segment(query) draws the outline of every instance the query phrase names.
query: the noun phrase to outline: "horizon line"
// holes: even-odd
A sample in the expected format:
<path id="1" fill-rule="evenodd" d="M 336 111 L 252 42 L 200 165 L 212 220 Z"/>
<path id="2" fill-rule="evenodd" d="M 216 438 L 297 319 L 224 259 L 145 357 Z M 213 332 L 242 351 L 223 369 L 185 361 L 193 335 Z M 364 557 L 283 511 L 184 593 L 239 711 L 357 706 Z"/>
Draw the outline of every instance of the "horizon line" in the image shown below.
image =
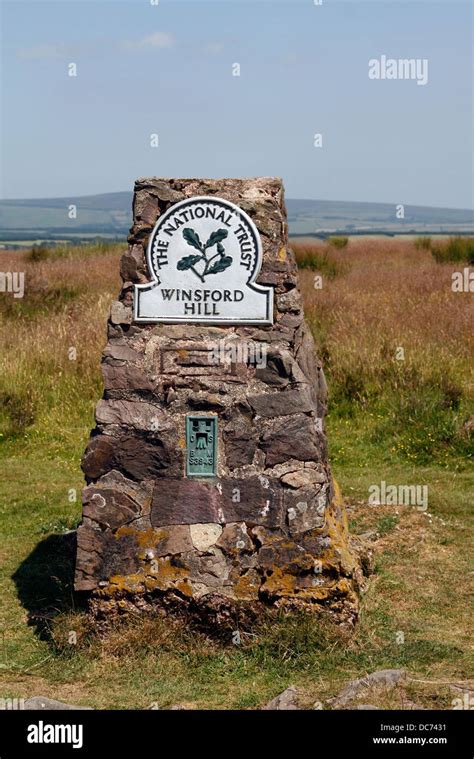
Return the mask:
<path id="1" fill-rule="evenodd" d="M 462 211 L 474 213 L 474 207 L 445 206 L 427 205 L 420 203 L 401 203 L 400 200 L 396 201 L 376 201 L 337 199 L 328 199 L 286 196 L 285 192 L 285 200 L 298 201 L 304 201 L 328 203 L 355 203 L 371 205 L 402 205 L 406 207 L 415 207 L 435 209 L 441 209 Z M 81 195 L 58 195 L 42 197 L 8 198 L 4 197 L 0 197 L 0 202 L 27 201 L 42 201 L 68 199 L 75 199 L 79 200 L 91 197 L 95 197 L 103 195 L 126 194 L 133 194 L 134 190 L 118 190 L 103 192 L 91 192 Z"/>

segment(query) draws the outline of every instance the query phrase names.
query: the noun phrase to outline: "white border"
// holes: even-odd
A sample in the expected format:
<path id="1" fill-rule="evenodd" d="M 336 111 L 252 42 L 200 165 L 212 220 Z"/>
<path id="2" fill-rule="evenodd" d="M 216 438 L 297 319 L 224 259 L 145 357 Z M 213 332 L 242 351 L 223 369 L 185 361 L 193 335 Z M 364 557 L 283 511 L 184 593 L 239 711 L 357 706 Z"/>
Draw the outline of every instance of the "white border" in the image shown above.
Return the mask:
<path id="1" fill-rule="evenodd" d="M 141 323 L 179 323 L 200 324 L 198 323 L 237 325 L 241 324 L 260 325 L 273 325 L 273 287 L 260 285 L 254 282 L 260 271 L 262 263 L 262 250 L 261 237 L 255 224 L 245 211 L 235 204 L 219 196 L 192 196 L 172 205 L 156 222 L 150 235 L 147 247 L 146 257 L 148 269 L 153 278 L 149 283 L 134 284 L 134 321 Z M 179 316 L 173 317 L 142 317 L 138 316 L 139 292 L 154 289 L 159 283 L 153 265 L 153 246 L 155 237 L 158 231 L 171 215 L 183 205 L 187 205 L 191 202 L 214 202 L 218 201 L 226 205 L 243 218 L 253 232 L 256 242 L 256 254 L 254 267 L 247 282 L 248 287 L 267 296 L 266 319 L 239 319 L 222 317 L 218 319 L 201 317 L 197 319 Z"/>

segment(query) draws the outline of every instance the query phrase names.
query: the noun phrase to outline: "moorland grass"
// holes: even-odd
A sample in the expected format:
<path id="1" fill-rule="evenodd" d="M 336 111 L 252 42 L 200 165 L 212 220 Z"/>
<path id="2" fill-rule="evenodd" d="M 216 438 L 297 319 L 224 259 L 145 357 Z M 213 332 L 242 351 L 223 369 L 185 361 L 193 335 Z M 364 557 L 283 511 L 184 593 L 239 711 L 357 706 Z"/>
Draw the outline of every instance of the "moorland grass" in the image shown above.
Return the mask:
<path id="1" fill-rule="evenodd" d="M 451 236 L 446 240 L 434 241 L 430 236 L 423 236 L 415 239 L 414 245 L 417 250 L 430 250 L 434 260 L 440 263 L 459 263 L 474 264 L 474 238 L 462 236 Z"/>
<path id="2" fill-rule="evenodd" d="M 430 248 L 434 259 L 439 263 L 453 262 L 458 263 L 474 264 L 474 238 L 455 236 L 449 238 L 447 242 L 432 243 Z"/>
<path id="3" fill-rule="evenodd" d="M 119 288 L 118 260 L 122 246 L 87 250 L 87 265 L 83 265 L 84 249 L 68 249 L 67 254 L 34 260 L 24 253 L 4 254 L 4 268 L 26 270 L 25 303 L 16 305 L 6 293 L 0 300 L 1 375 L 0 458 L 3 476 L 0 485 L 0 621 L 0 696 L 21 697 L 37 694 L 101 708 L 165 708 L 177 702 L 190 708 L 256 708 L 291 684 L 303 689 L 306 706 L 323 705 L 350 679 L 383 667 L 405 667 L 415 680 L 392 695 L 380 691 L 369 696 L 372 704 L 405 708 L 404 698 L 429 708 L 450 708 L 453 696 L 447 683 L 469 678 L 469 578 L 471 451 L 466 423 L 472 414 L 471 330 L 469 294 L 451 293 L 451 264 L 434 262 L 430 252 L 408 241 L 359 238 L 340 249 L 321 243 L 295 245 L 306 311 L 327 376 L 330 392 L 330 412 L 327 419 L 332 467 L 346 497 L 352 531 L 371 535 L 376 567 L 363 600 L 360 621 L 352 636 L 322 617 L 280 614 L 277 619 L 264 619 L 253 635 L 242 635 L 242 646 L 223 645 L 177 623 L 171 625 L 158 618 L 129 618 L 103 636 L 96 634 L 72 589 L 73 554 L 63 549 L 80 517 L 80 491 L 84 480 L 78 464 L 93 423 L 93 407 L 101 394 L 100 357 L 105 341 L 106 313 Z M 412 507 L 368 506 L 368 488 L 379 481 L 429 485 L 429 510 L 425 514 Z M 314 270 L 323 275 L 323 288 L 314 290 Z M 60 296 L 69 287 L 71 297 Z"/>

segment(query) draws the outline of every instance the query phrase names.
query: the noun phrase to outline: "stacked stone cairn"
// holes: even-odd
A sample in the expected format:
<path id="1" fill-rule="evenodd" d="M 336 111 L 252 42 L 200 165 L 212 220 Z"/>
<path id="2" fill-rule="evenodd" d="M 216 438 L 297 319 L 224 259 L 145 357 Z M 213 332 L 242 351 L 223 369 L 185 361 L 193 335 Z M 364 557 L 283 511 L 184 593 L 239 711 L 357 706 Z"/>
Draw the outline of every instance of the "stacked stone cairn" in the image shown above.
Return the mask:
<path id="1" fill-rule="evenodd" d="M 327 390 L 323 370 L 305 321 L 294 256 L 288 246 L 286 213 L 281 180 L 272 178 L 210 180 L 143 178 L 136 181 L 129 247 L 120 262 L 123 284 L 118 301 L 113 303 L 108 324 L 108 340 L 103 355 L 104 395 L 95 408 L 96 423 L 82 462 L 87 484 L 83 492 L 83 520 L 78 529 L 75 589 L 87 592 L 95 606 L 105 612 L 118 608 L 154 606 L 184 614 L 189 613 L 217 623 L 240 616 L 253 619 L 266 609 L 325 609 L 343 621 L 353 621 L 357 615 L 361 570 L 349 538 L 345 511 L 330 471 L 324 421 L 327 408 Z M 178 201 L 196 196 L 216 196 L 235 203 L 251 217 L 261 237 L 264 255 L 257 283 L 273 287 L 274 323 L 266 326 L 223 326 L 134 322 L 133 307 L 135 285 L 151 281 L 145 256 L 148 239 L 159 216 Z M 204 413 L 218 416 L 217 477 L 204 479 L 185 477 L 185 416 Z M 221 360 L 216 361 L 216 346 L 221 349 Z M 255 355 L 266 357 L 256 362 Z"/>

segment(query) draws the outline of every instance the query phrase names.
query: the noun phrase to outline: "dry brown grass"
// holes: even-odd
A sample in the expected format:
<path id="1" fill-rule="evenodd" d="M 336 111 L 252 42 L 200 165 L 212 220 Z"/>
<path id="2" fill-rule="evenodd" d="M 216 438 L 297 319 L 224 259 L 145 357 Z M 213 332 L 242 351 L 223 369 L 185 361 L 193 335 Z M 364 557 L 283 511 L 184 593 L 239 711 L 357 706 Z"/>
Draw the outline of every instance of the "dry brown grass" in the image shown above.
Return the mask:
<path id="1" fill-rule="evenodd" d="M 78 402 L 81 414 L 84 401 L 88 401 L 92 390 L 99 391 L 100 376 L 99 371 L 100 355 L 106 340 L 106 320 L 111 301 L 117 295 L 119 288 L 118 261 L 124 246 L 115 246 L 107 253 L 82 259 L 79 251 L 72 250 L 72 256 L 31 263 L 24 252 L 2 254 L 2 271 L 25 271 L 25 297 L 17 300 L 10 294 L 0 295 L 0 342 L 2 349 L 0 360 L 1 373 L 0 394 L 6 409 L 12 411 L 7 431 L 16 434 L 28 426 L 28 420 L 47 416 L 52 423 L 58 424 L 60 417 L 76 417 L 75 409 Z M 71 360 L 71 348 L 76 350 L 76 358 Z"/>
<path id="2" fill-rule="evenodd" d="M 305 302 L 305 311 L 315 337 L 318 351 L 324 362 L 332 396 L 331 413 L 353 416 L 362 407 L 379 418 L 379 429 L 384 421 L 399 437 L 396 447 L 414 460 L 445 459 L 451 446 L 467 452 L 462 429 L 472 412 L 473 392 L 472 355 L 473 351 L 472 322 L 473 313 L 472 294 L 451 291 L 452 273 L 461 268 L 459 264 L 439 264 L 434 261 L 429 251 L 417 249 L 412 240 L 354 238 L 343 251 L 331 249 L 325 243 L 316 243 L 340 273 L 335 276 L 326 276 L 322 268 L 323 288 L 314 289 L 315 271 L 300 270 L 300 280 Z M 374 429 L 374 438 L 388 432 Z M 296 243 L 297 258 L 301 246 Z"/>
<path id="3" fill-rule="evenodd" d="M 443 363 L 443 356 L 451 363 L 464 362 L 472 356 L 472 332 L 473 304 L 469 293 L 453 293 L 451 289 L 451 273 L 460 266 L 435 263 L 429 251 L 417 250 L 412 240 L 352 238 L 344 251 L 331 250 L 329 255 L 340 267 L 348 267 L 343 277 L 325 280 L 321 291 L 313 288 L 314 273 L 301 270 L 300 279 L 304 295 L 307 317 L 317 325 L 325 324 L 330 332 L 320 336 L 316 327 L 316 339 L 330 341 L 334 364 L 355 360 L 372 363 L 380 359 L 384 346 L 394 353 L 397 346 L 404 346 L 407 357 L 417 352 L 420 356 L 420 367 L 424 365 L 424 357 L 434 358 L 434 352 L 439 353 L 436 363 Z M 299 244 L 292 246 L 297 252 Z"/>

